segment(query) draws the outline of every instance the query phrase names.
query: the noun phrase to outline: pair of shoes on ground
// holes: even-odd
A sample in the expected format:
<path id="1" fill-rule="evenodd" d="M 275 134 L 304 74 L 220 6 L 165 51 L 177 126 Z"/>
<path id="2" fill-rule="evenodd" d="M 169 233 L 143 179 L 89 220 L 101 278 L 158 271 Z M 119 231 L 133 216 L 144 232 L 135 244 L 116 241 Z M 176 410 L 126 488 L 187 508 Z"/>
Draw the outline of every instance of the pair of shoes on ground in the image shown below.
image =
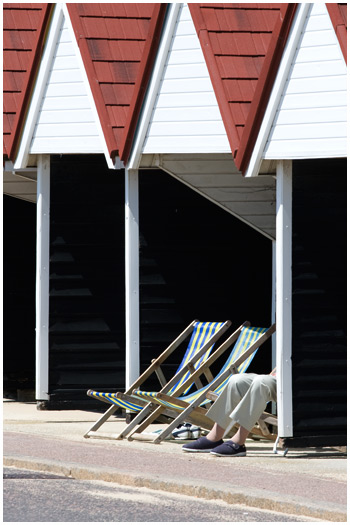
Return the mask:
<path id="1" fill-rule="evenodd" d="M 201 433 L 201 429 L 197 426 L 193 425 L 190 423 L 184 423 L 177 427 L 172 433 L 173 438 L 178 440 L 195 439 L 199 438 Z"/>
<path id="2" fill-rule="evenodd" d="M 210 453 L 217 456 L 226 457 L 234 456 L 237 457 L 241 457 L 246 456 L 246 447 L 243 445 L 239 445 L 231 441 L 225 441 L 221 440 L 214 442 L 210 441 L 205 437 L 201 437 L 192 443 L 186 444 L 182 446 L 182 450 L 185 452 Z"/>

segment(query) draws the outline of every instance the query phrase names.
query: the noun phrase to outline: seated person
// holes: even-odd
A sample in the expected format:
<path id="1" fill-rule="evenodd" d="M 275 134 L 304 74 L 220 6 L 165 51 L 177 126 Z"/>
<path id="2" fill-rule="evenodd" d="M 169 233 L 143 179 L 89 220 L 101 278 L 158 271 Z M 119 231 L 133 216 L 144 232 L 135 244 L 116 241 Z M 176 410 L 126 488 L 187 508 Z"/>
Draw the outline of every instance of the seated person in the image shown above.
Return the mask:
<path id="1" fill-rule="evenodd" d="M 209 453 L 219 456 L 246 456 L 245 440 L 265 409 L 267 402 L 276 400 L 276 368 L 268 375 L 260 375 L 252 373 L 233 374 L 221 394 L 207 412 L 207 416 L 216 422 L 206 437 L 201 437 L 194 442 L 183 445 L 182 450 L 186 452 L 196 452 Z M 240 425 L 235 435 L 228 441 L 224 442 L 223 438 L 236 422 Z"/>

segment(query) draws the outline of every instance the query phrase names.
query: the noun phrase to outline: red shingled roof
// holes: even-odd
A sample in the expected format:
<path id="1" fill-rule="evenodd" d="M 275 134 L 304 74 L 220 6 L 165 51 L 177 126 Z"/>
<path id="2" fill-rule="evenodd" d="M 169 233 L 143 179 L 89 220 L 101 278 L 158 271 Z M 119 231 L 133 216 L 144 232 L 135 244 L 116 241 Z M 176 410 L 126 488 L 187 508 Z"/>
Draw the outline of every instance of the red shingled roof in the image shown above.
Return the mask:
<path id="1" fill-rule="evenodd" d="M 189 4 L 190 10 L 206 61 L 218 102 L 225 127 L 237 167 L 243 172 L 246 168 L 261 122 L 294 14 L 297 4 L 260 3 L 236 4 L 224 3 Z"/>
<path id="2" fill-rule="evenodd" d="M 124 162 L 128 157 L 141 107 L 157 50 L 167 4 L 100 3 L 96 4 L 80 4 L 68 4 L 68 9 L 94 97 L 108 148 L 112 159 L 117 153 Z"/>
<path id="3" fill-rule="evenodd" d="M 226 130 L 237 167 L 244 173 L 253 149 L 297 4 L 252 4 L 207 3 L 203 4 L 189 4 L 190 9 L 208 67 Z M 81 3 L 67 5 L 89 80 L 111 158 L 118 154 L 126 163 L 130 151 L 139 115 L 158 46 L 167 4 L 100 3 L 96 4 Z M 53 4 L 4 4 L 4 151 L 8 158 L 14 158 L 34 80 L 40 61 L 45 34 Z M 326 4 L 343 52 L 346 58 L 346 4 Z"/>
<path id="4" fill-rule="evenodd" d="M 347 3 L 328 3 L 326 4 L 333 26 L 340 44 L 341 49 L 345 60 L 347 62 Z"/>
<path id="5" fill-rule="evenodd" d="M 13 160 L 15 155 L 18 140 L 22 127 L 31 90 L 40 59 L 46 26 L 50 13 L 52 4 L 3 4 L 3 63 L 4 67 L 3 80 L 3 126 L 4 156 Z"/>

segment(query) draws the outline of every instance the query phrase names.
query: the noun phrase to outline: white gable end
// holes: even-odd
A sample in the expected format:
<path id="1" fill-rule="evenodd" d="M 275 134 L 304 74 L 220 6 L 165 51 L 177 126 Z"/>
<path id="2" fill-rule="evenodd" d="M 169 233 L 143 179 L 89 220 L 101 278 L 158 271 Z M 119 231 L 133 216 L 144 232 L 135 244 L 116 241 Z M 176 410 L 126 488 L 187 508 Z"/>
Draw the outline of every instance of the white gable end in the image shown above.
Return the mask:
<path id="1" fill-rule="evenodd" d="M 49 60 L 46 65 L 45 86 L 37 86 L 36 89 L 42 90 L 39 108 L 36 114 L 36 120 L 34 130 L 30 142 L 29 153 L 37 154 L 74 153 L 105 153 L 103 141 L 96 111 L 79 52 L 66 10 L 62 10 L 54 19 L 50 31 L 55 33 Z"/>
<path id="2" fill-rule="evenodd" d="M 187 4 L 181 4 L 158 89 L 157 95 L 143 146 L 142 153 L 226 153 L 231 151 L 214 92 L 200 44 Z"/>
<path id="3" fill-rule="evenodd" d="M 346 156 L 347 128 L 347 73 L 345 61 L 325 4 L 311 4 L 289 73 L 286 81 L 281 99 L 263 154 L 263 159 L 314 158 Z"/>

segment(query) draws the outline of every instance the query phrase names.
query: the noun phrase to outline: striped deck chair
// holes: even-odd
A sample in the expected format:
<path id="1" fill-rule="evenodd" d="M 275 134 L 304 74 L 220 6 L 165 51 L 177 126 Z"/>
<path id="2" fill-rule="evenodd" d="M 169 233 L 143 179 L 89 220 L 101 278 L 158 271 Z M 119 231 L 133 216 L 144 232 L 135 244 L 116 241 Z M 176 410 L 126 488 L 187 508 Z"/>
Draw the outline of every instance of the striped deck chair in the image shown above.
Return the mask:
<path id="1" fill-rule="evenodd" d="M 227 383 L 232 373 L 241 373 L 245 372 L 255 355 L 260 345 L 270 337 L 275 332 L 275 324 L 268 329 L 246 326 L 244 326 L 238 335 L 236 331 L 223 345 L 221 345 L 213 354 L 199 369 L 192 374 L 191 379 L 194 381 L 197 376 L 203 373 L 204 370 L 208 370 L 214 361 L 236 340 L 236 342 L 220 372 L 216 377 L 212 379 L 208 385 L 200 388 L 196 391 L 180 397 L 168 396 L 162 392 L 147 392 L 137 389 L 132 392 L 142 399 L 148 400 L 158 405 L 160 409 L 164 408 L 172 411 L 178 414 L 165 430 L 156 436 L 153 440 L 154 443 L 159 443 L 169 435 L 176 427 L 185 422 L 192 422 L 206 428 L 211 428 L 213 423 L 206 415 L 207 409 L 203 407 L 210 401 L 207 397 L 209 391 L 215 395 L 220 395 Z M 127 437 L 132 440 L 135 433 L 140 433 L 153 421 L 152 414 L 145 421 Z"/>
<path id="2" fill-rule="evenodd" d="M 148 402 L 131 395 L 133 390 L 140 387 L 152 374 L 156 374 L 161 387 L 161 392 L 165 391 L 170 396 L 176 394 L 189 392 L 194 382 L 197 387 L 202 385 L 197 377 L 193 380 L 189 380 L 192 373 L 204 363 L 210 355 L 215 343 L 219 338 L 231 325 L 231 321 L 221 322 L 202 322 L 195 320 L 176 338 L 158 358 L 153 360 L 151 364 L 147 369 L 130 387 L 124 394 L 120 393 L 112 393 L 89 390 L 87 395 L 111 405 L 110 407 L 86 433 L 84 437 L 102 437 L 117 438 L 113 435 L 103 434 L 96 431 L 119 407 L 133 413 L 142 411 Z M 192 334 L 188 346 L 177 372 L 171 380 L 167 382 L 161 367 L 169 356 Z"/>

